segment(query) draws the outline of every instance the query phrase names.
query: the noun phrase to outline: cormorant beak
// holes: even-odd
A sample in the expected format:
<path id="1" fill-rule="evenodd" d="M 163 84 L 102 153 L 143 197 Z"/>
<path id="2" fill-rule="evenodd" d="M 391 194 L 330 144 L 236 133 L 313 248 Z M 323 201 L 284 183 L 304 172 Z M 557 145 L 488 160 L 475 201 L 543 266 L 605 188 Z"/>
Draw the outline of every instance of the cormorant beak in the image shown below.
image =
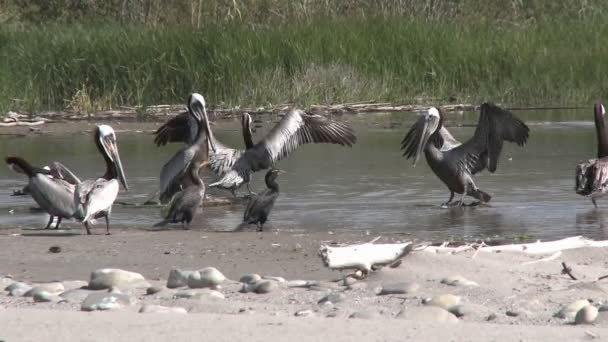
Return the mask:
<path id="1" fill-rule="evenodd" d="M 117 146 L 114 136 L 107 136 L 103 138 L 103 142 L 104 146 L 108 153 L 114 165 L 117 175 L 118 179 L 123 186 L 126 191 L 129 191 L 128 185 L 126 179 Z"/>

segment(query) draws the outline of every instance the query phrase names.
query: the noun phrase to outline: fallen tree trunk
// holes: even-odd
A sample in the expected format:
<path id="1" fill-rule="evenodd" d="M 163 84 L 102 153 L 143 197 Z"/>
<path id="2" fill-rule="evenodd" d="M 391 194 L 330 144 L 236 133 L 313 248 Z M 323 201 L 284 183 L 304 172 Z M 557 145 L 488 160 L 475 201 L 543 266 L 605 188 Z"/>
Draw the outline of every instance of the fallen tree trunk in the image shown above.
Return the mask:
<path id="1" fill-rule="evenodd" d="M 373 244 L 380 238 L 377 238 L 368 243 L 335 247 L 324 245 L 320 248 L 319 254 L 325 266 L 334 269 L 356 269 L 364 272 L 368 272 L 374 268 L 389 265 L 408 254 L 411 250 L 413 246 L 411 242 L 404 243 L 382 244 Z"/>

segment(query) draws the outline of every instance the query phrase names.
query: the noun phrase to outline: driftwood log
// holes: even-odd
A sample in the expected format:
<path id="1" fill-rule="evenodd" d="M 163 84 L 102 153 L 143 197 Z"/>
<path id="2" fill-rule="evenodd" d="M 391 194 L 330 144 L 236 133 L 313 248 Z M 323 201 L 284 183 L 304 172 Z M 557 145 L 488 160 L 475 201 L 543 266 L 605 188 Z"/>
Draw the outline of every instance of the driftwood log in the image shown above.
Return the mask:
<path id="1" fill-rule="evenodd" d="M 370 242 L 361 244 L 341 246 L 333 246 L 323 245 L 320 249 L 319 254 L 325 266 L 334 269 L 355 269 L 367 273 L 373 269 L 392 264 L 406 255 L 410 252 L 413 246 L 411 242 L 401 243 L 379 244 L 375 244 L 379 237 Z"/>

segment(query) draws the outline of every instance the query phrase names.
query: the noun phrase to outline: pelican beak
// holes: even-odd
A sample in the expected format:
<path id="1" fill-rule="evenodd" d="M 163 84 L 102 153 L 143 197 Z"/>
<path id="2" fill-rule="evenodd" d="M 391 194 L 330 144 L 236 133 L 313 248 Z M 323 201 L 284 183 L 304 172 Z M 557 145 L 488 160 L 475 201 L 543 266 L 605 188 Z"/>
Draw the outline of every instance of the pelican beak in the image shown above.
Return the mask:
<path id="1" fill-rule="evenodd" d="M 428 129 L 429 127 L 429 121 L 431 117 L 432 116 L 427 113 L 425 116 L 424 127 L 423 125 L 422 131 L 420 135 L 420 140 L 417 146 L 417 149 L 413 164 L 415 166 L 419 159 L 429 139 L 433 132 L 432 132 Z"/>
<path id="2" fill-rule="evenodd" d="M 278 169 L 277 172 L 279 174 L 287 174 L 288 172 L 284 170 Z"/>
<path id="3" fill-rule="evenodd" d="M 208 148 L 214 152 L 215 154 L 216 150 L 215 145 L 213 140 L 211 137 L 211 131 L 208 119 L 207 118 L 206 112 L 203 108 L 204 112 L 204 122 L 203 122 L 207 137 L 207 140 Z"/>
<path id="4" fill-rule="evenodd" d="M 107 150 L 114 165 L 117 175 L 118 179 L 123 186 L 126 191 L 129 191 L 128 185 L 126 179 L 126 178 L 120 157 L 115 139 L 111 138 L 105 138 L 104 143 Z"/>

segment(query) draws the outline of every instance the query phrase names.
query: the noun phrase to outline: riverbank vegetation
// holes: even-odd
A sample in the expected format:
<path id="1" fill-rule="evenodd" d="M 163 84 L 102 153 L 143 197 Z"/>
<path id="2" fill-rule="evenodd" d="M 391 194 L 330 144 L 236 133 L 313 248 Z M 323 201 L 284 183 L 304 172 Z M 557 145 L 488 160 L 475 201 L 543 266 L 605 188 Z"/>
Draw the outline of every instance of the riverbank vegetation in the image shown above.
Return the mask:
<path id="1" fill-rule="evenodd" d="M 358 0 L 332 1 L 310 0 L 213 0 L 207 1 L 113 0 L 109 1 L 43 0 L 0 0 L 0 109 L 30 111 L 54 109 L 88 112 L 126 105 L 146 105 L 183 102 L 188 92 L 202 92 L 211 104 L 222 106 L 259 106 L 282 103 L 303 105 L 374 100 L 402 103 L 432 103 L 496 101 L 516 105 L 583 105 L 607 95 L 608 55 L 608 5 L 604 1 L 537 0 L 533 1 L 465 0 L 456 1 Z"/>

